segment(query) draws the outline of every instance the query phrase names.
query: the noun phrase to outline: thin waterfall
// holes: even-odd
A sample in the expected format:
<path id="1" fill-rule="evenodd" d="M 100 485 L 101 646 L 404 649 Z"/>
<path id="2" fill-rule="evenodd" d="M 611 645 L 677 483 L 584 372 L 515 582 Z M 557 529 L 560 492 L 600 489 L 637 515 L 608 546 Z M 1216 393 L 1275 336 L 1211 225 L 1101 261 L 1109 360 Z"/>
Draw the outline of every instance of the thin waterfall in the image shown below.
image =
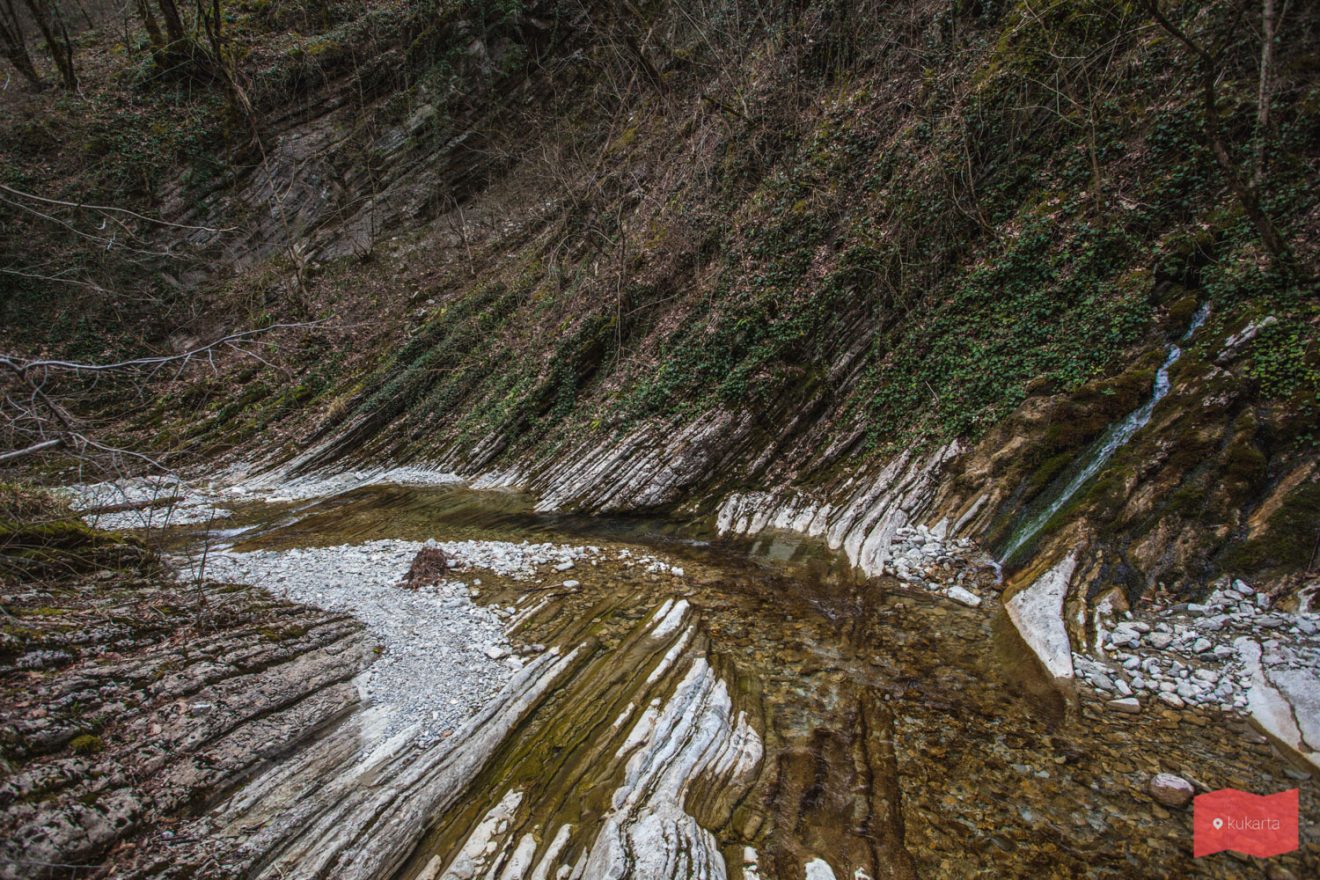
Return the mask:
<path id="1" fill-rule="evenodd" d="M 1169 370 L 1182 354 L 1182 348 L 1176 344 L 1169 344 L 1166 358 L 1156 374 L 1151 397 L 1141 406 L 1119 422 L 1112 424 L 1099 439 L 1088 448 L 1084 464 L 1065 485 L 1053 495 L 1045 506 L 1018 526 L 1001 552 L 996 569 L 1000 570 L 1003 565 L 1011 561 L 1015 554 L 1031 541 L 1064 505 L 1107 463 L 1117 450 L 1126 444 L 1134 434 L 1149 422 L 1156 404 L 1165 397 L 1170 389 Z M 1205 303 L 1195 313 L 1187 330 L 1179 341 L 1187 342 L 1206 319 L 1209 312 L 1209 303 Z"/>

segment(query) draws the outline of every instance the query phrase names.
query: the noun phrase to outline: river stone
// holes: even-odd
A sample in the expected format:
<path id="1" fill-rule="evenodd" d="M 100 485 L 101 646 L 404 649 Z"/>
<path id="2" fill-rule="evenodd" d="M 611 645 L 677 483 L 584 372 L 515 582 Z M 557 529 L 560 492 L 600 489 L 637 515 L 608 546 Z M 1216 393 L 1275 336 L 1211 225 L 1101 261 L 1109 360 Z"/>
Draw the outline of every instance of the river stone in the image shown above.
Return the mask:
<path id="1" fill-rule="evenodd" d="M 1163 632 L 1154 632 L 1146 635 L 1146 640 L 1154 649 L 1161 650 L 1167 649 L 1174 639 L 1171 634 Z"/>
<path id="2" fill-rule="evenodd" d="M 946 595 L 951 599 L 965 606 L 975 608 L 980 606 L 982 601 L 980 597 L 962 587 L 954 585 L 948 588 Z"/>
<path id="3" fill-rule="evenodd" d="M 1072 679 L 1074 674 L 1071 644 L 1063 617 L 1064 599 L 1076 567 L 1077 557 L 1075 553 L 1067 556 L 1027 587 L 1013 594 L 1004 604 L 1005 611 L 1027 644 L 1054 678 Z"/>
<path id="4" fill-rule="evenodd" d="M 1117 626 L 1111 635 L 1111 640 L 1114 645 L 1123 646 L 1135 647 L 1140 644 L 1141 634 L 1131 626 L 1131 624 L 1124 623 Z"/>
<path id="5" fill-rule="evenodd" d="M 830 866 L 822 859 L 818 858 L 814 858 L 805 865 L 805 876 L 806 880 L 836 880 L 836 876 Z"/>
<path id="6" fill-rule="evenodd" d="M 1108 705 L 1111 709 L 1128 714 L 1138 714 L 1141 710 L 1141 705 L 1139 700 L 1135 697 L 1126 697 L 1108 701 Z"/>
<path id="7" fill-rule="evenodd" d="M 1097 688 L 1108 691 L 1114 690 L 1114 682 L 1109 676 L 1101 672 L 1095 672 L 1087 676 L 1089 681 Z"/>
<path id="8" fill-rule="evenodd" d="M 1185 806 L 1193 797 L 1195 790 L 1190 782 L 1179 776 L 1167 773 L 1157 773 L 1150 781 L 1148 788 L 1149 793 L 1154 800 L 1167 807 L 1179 808 Z"/>

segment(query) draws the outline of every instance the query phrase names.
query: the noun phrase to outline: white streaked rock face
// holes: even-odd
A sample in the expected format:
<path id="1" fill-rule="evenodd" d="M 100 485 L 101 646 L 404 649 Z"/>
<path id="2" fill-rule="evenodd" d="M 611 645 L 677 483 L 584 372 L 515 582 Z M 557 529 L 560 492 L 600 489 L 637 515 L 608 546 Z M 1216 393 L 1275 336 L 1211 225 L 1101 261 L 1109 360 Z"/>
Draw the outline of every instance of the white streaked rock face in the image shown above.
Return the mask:
<path id="1" fill-rule="evenodd" d="M 1247 708 L 1254 720 L 1268 733 L 1299 754 L 1315 767 L 1320 769 L 1320 675 L 1314 667 L 1291 663 L 1291 652 L 1275 646 L 1272 655 L 1253 639 L 1245 636 L 1235 640 L 1234 644 L 1249 680 Z"/>
<path id="2" fill-rule="evenodd" d="M 612 807 L 586 859 L 572 875 L 581 880 L 617 880 L 627 877 L 649 880 L 692 878 L 726 878 L 727 870 L 715 838 L 682 809 L 689 782 L 709 773 L 730 785 L 748 779 L 762 757 L 762 742 L 741 712 L 734 716 L 728 690 L 703 657 L 697 657 L 665 706 L 651 705 L 636 722 L 618 757 L 627 759 L 624 781 L 613 796 Z"/>
<path id="3" fill-rule="evenodd" d="M 442 861 L 438 856 L 433 858 L 416 880 L 433 880 L 438 875 L 444 880 L 473 880 L 485 873 L 492 858 L 499 849 L 498 841 L 510 822 L 523 798 L 523 792 L 514 790 L 507 793 L 504 798 L 483 817 L 447 870 L 439 874 Z M 510 868 L 516 863 L 525 867 L 531 856 L 525 853 L 525 846 L 520 844 L 514 855 L 522 858 L 510 859 Z M 531 840 L 533 852 L 535 848 L 535 841 L 528 836 L 524 837 Z"/>
<path id="4" fill-rule="evenodd" d="M 343 880 L 363 880 L 392 875 L 416 846 L 418 829 L 425 828 L 454 803 L 508 735 L 539 700 L 575 667 L 576 651 L 563 654 L 552 648 L 518 673 L 495 700 L 454 736 L 450 749 L 415 749 L 405 736 L 379 745 L 365 761 L 361 749 L 379 735 L 360 715 L 310 747 L 253 779 L 201 821 L 195 832 L 220 841 L 238 841 L 236 848 L 223 854 L 227 862 L 250 865 L 244 876 L 288 880 L 333 877 Z"/>
<path id="5" fill-rule="evenodd" d="M 516 786 L 490 793 L 493 805 L 449 851 L 436 854 L 416 876 L 419 880 L 648 880 L 723 880 L 730 876 L 717 838 L 686 810 L 689 788 L 698 780 L 735 795 L 751 784 L 763 755 L 763 743 L 744 712 L 736 711 L 726 682 L 714 671 L 703 653 L 688 649 L 695 626 L 688 601 L 671 598 L 658 606 L 643 625 L 642 641 L 652 647 L 659 658 L 636 702 L 627 705 L 611 725 L 593 778 L 608 779 L 616 786 L 600 819 L 583 828 L 553 817 L 544 823 L 537 815 L 538 795 Z M 750 875 L 740 863 L 732 866 L 732 877 L 755 877 L 755 852 Z M 649 690 L 662 678 L 669 682 L 656 691 Z"/>
<path id="6" fill-rule="evenodd" d="M 735 493 L 725 498 L 717 513 L 717 527 L 722 534 L 752 535 L 769 528 L 782 529 L 825 540 L 831 549 L 842 549 L 852 563 L 869 575 L 882 574 L 898 530 L 930 513 L 943 467 L 963 450 L 956 440 L 922 459 L 905 452 L 890 461 L 874 478 L 855 477 L 832 495 L 841 500 L 836 503 L 821 502 L 794 491 Z"/>
<path id="7" fill-rule="evenodd" d="M 675 602 L 671 599 L 666 601 L 656 613 L 653 618 L 654 628 L 651 635 L 656 638 L 663 638 L 675 631 L 681 624 L 689 607 L 687 600 L 681 599 Z"/>
<path id="8" fill-rule="evenodd" d="M 566 824 L 561 826 L 530 875 L 530 880 L 552 880 L 559 875 L 560 857 L 569 842 L 574 827 Z"/>
<path id="9" fill-rule="evenodd" d="M 710 476 L 751 427 L 752 417 L 715 410 L 669 433 L 650 424 L 642 425 L 623 438 L 584 443 L 545 462 L 483 473 L 472 481 L 473 488 L 521 488 L 536 493 L 538 512 L 577 506 L 600 512 L 641 509 L 677 501 L 683 490 Z"/>
<path id="10" fill-rule="evenodd" d="M 1076 554 L 1068 554 L 1030 585 L 1014 594 L 1005 604 L 1006 612 L 1026 643 L 1037 656 L 1050 674 L 1057 679 L 1072 679 L 1074 675 L 1071 646 L 1063 616 L 1063 605 L 1077 562 Z"/>
<path id="11" fill-rule="evenodd" d="M 424 464 L 390 467 L 381 466 L 347 470 L 331 469 L 299 474 L 300 468 L 324 450 L 328 444 L 322 444 L 281 465 L 264 471 L 259 464 L 237 464 L 212 480 L 210 488 L 233 498 L 260 498 L 272 502 L 324 498 L 372 485 L 444 486 L 462 483 L 461 477 L 440 467 Z"/>
<path id="12" fill-rule="evenodd" d="M 748 784 L 763 755 L 763 744 L 743 713 L 734 711 L 726 683 L 714 673 L 704 656 L 697 656 L 667 701 L 655 700 L 636 718 L 614 758 L 623 763 L 623 780 L 611 798 L 611 806 L 582 857 L 571 865 L 560 862 L 577 828 L 563 824 L 548 841 L 526 833 L 512 834 L 514 819 L 524 794 L 511 790 L 478 822 L 457 854 L 445 865 L 437 855 L 418 876 L 418 880 L 548 880 L 555 877 L 576 880 L 723 880 L 729 875 L 716 838 L 683 809 L 689 784 L 699 778 L 712 778 L 725 787 Z"/>
<path id="13" fill-rule="evenodd" d="M 836 880 L 836 876 L 830 865 L 818 856 L 806 864 L 804 869 L 805 875 L 805 880 Z"/>

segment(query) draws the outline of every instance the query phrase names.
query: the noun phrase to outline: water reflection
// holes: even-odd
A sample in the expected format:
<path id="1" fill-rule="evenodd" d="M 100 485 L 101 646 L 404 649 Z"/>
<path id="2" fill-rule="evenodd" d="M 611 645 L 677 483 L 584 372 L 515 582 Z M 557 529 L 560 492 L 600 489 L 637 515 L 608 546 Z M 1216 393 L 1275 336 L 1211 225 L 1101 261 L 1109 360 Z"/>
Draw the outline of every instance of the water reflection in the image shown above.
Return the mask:
<path id="1" fill-rule="evenodd" d="M 240 512 L 241 550 L 322 546 L 389 538 L 593 543 L 610 550 L 646 548 L 685 567 L 682 580 L 621 562 L 576 570 L 577 590 L 484 577 L 480 601 L 527 607 L 542 603 L 514 633 L 523 642 L 591 647 L 583 673 L 520 728 L 454 811 L 440 818 L 400 876 L 408 878 L 449 857 L 514 787 L 525 794 L 513 825 L 544 847 L 563 824 L 581 828 L 599 820 L 623 773 L 608 746 L 620 734 L 608 725 L 629 707 L 667 700 L 684 663 L 701 658 L 727 682 L 735 708 L 751 717 L 765 749 L 754 780 L 733 804 L 702 780 L 693 780 L 685 808 L 715 834 L 735 878 L 745 845 L 760 852 L 760 877 L 800 877 L 809 861 L 822 857 L 842 877 L 1030 876 L 1237 876 L 1232 860 L 1190 860 L 1190 812 L 1161 809 L 1143 791 L 1151 774 L 1164 770 L 1186 773 L 1209 785 L 1268 791 L 1294 786 L 1269 748 L 1245 740 L 1221 718 L 1189 711 L 1117 715 L 1083 694 L 1069 700 L 1057 690 L 994 602 L 972 610 L 882 579 L 864 579 L 821 544 L 779 532 L 733 543 L 713 537 L 707 523 L 692 519 L 537 513 L 524 495 L 461 489 L 372 486 L 298 509 Z M 657 608 L 679 596 L 690 602 L 693 631 L 671 676 L 647 677 L 673 643 L 644 639 L 638 631 Z M 589 834 L 563 844 L 566 863 L 586 852 Z M 1315 853 L 1303 853 L 1295 864 L 1315 866 Z M 1310 810 L 1314 792 L 1305 790 L 1302 805 Z"/>

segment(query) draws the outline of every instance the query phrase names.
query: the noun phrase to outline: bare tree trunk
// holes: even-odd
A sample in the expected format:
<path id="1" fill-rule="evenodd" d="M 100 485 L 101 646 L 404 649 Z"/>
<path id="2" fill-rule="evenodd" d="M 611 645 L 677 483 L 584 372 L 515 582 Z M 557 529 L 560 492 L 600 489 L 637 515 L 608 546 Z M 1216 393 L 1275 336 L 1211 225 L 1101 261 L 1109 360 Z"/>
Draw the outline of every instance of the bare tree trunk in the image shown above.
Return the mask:
<path id="1" fill-rule="evenodd" d="M 56 449 L 64 444 L 64 438 L 54 438 L 35 443 L 27 447 L 0 454 L 0 464 L 6 464 L 27 456 Z"/>
<path id="2" fill-rule="evenodd" d="M 66 89 L 75 90 L 78 84 L 73 64 L 73 48 L 58 0 L 25 0 L 25 4 L 29 10 L 48 47 Z"/>
<path id="3" fill-rule="evenodd" d="M 185 39 L 183 24 L 175 0 L 157 0 L 165 25 L 169 43 L 173 45 L 182 43 Z"/>
<path id="4" fill-rule="evenodd" d="M 79 11 L 84 19 L 85 24 L 88 29 L 96 28 L 96 25 L 82 0 L 74 0 L 77 6 Z"/>
<path id="5" fill-rule="evenodd" d="M 136 0 L 137 10 L 149 37 L 154 52 L 159 53 L 165 46 L 164 36 L 147 0 Z"/>
<path id="6" fill-rule="evenodd" d="M 26 41 L 13 4 L 13 0 L 0 0 L 0 51 L 23 76 L 35 87 L 42 88 L 44 84 L 38 75 L 27 48 Z"/>
<path id="7" fill-rule="evenodd" d="M 1255 165 L 1252 180 L 1253 186 L 1259 186 L 1263 178 L 1267 159 L 1266 146 L 1270 129 L 1270 114 L 1272 98 L 1276 32 L 1277 28 L 1275 0 L 1262 0 L 1262 35 L 1256 127 Z"/>
<path id="8" fill-rule="evenodd" d="M 221 62 L 223 45 L 222 22 L 219 0 L 210 0 L 210 7 L 209 11 L 207 0 L 196 0 L 197 18 L 202 25 L 213 54 L 217 62 Z"/>
<path id="9" fill-rule="evenodd" d="M 1238 201 L 1244 213 L 1255 228 L 1273 264 L 1278 265 L 1292 263 L 1290 249 L 1270 217 L 1260 204 L 1257 186 L 1242 177 L 1224 141 L 1220 123 L 1217 98 L 1217 83 L 1220 66 L 1216 55 L 1195 41 L 1173 23 L 1161 10 L 1157 0 L 1143 0 L 1143 5 L 1161 28 L 1189 49 L 1196 57 L 1200 75 L 1204 120 L 1207 140 L 1230 190 Z M 1272 39 L 1274 24 L 1271 0 L 1264 0 L 1270 8 L 1270 27 Z M 1273 49 L 1268 52 L 1272 63 Z M 1268 110 L 1264 109 L 1265 117 L 1268 122 Z M 1263 108 L 1258 108 L 1259 119 Z"/>
<path id="10" fill-rule="evenodd" d="M 223 79 L 237 110 L 249 123 L 253 131 L 254 138 L 258 136 L 256 113 L 239 79 L 237 70 L 225 53 L 220 0 L 210 0 L 210 6 L 208 10 L 207 0 L 196 0 L 197 18 L 207 38 L 216 71 Z"/>
<path id="11" fill-rule="evenodd" d="M 1220 128 L 1215 84 L 1217 71 L 1211 66 L 1204 63 L 1202 77 L 1207 136 L 1210 141 L 1213 152 L 1231 190 L 1237 198 L 1244 212 L 1255 227 L 1272 259 L 1277 262 L 1287 257 L 1288 248 L 1271 219 L 1261 206 L 1255 188 L 1242 179 L 1225 145 Z"/>

